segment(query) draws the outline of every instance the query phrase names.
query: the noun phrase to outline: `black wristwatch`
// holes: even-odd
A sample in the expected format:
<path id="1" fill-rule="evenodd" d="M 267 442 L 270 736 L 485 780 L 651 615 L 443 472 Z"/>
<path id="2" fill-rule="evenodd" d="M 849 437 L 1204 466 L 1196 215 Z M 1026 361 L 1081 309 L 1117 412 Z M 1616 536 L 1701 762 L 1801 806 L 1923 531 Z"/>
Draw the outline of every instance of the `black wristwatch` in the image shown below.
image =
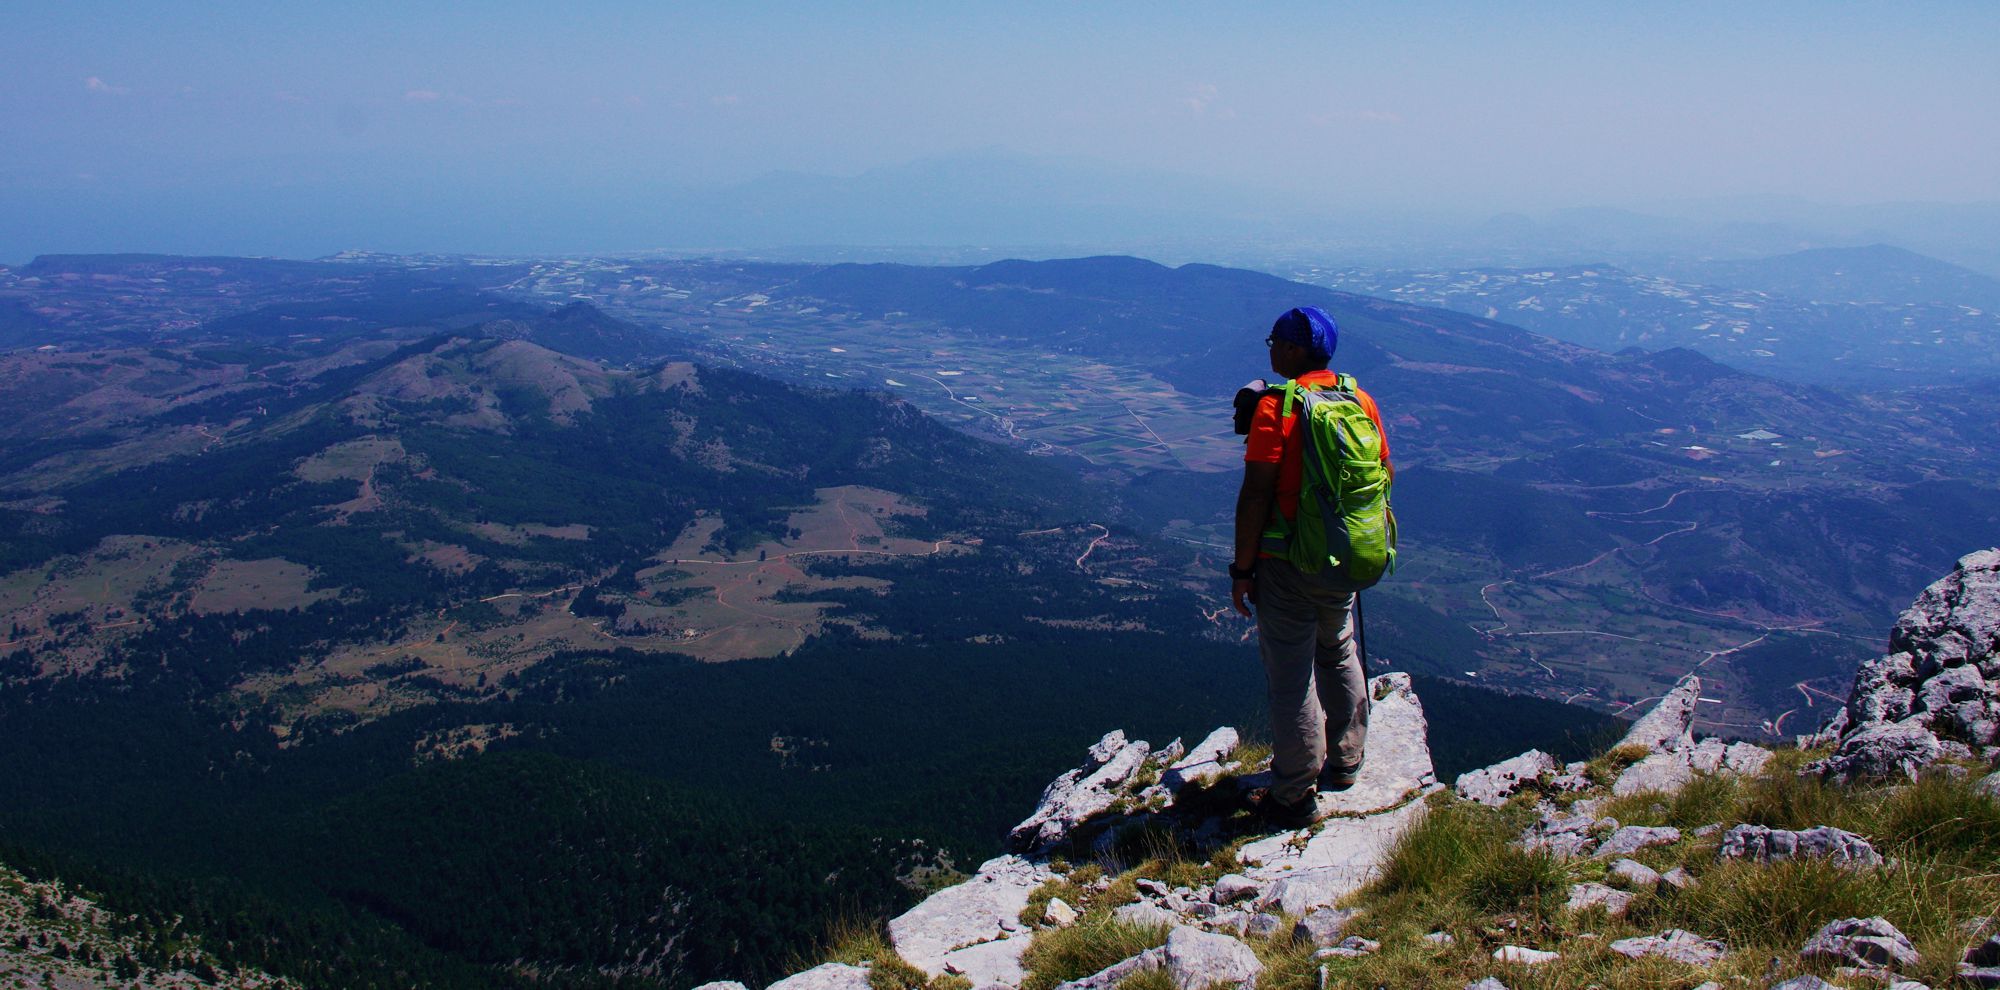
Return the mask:
<path id="1" fill-rule="evenodd" d="M 1228 572 L 1232 580 L 1249 580 L 1254 578 L 1255 572 L 1255 565 L 1247 569 L 1239 569 L 1231 562 L 1228 566 Z"/>

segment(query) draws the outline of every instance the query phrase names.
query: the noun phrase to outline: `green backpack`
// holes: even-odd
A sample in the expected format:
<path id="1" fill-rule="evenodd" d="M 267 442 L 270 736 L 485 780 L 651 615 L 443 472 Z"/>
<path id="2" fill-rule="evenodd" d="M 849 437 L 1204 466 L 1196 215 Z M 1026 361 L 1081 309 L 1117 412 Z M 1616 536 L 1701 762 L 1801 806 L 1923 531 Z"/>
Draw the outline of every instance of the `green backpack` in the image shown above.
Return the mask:
<path id="1" fill-rule="evenodd" d="M 1357 399 L 1355 379 L 1343 373 L 1331 387 L 1301 385 L 1295 380 L 1284 383 L 1281 418 L 1293 416 L 1295 405 L 1302 420 L 1302 487 L 1296 521 L 1288 521 L 1276 511 L 1263 537 L 1263 549 L 1285 559 L 1321 583 L 1341 590 L 1358 591 L 1369 587 L 1394 568 L 1397 538 L 1395 517 L 1390 506 L 1391 475 L 1382 460 L 1383 440 L 1380 430 Z"/>

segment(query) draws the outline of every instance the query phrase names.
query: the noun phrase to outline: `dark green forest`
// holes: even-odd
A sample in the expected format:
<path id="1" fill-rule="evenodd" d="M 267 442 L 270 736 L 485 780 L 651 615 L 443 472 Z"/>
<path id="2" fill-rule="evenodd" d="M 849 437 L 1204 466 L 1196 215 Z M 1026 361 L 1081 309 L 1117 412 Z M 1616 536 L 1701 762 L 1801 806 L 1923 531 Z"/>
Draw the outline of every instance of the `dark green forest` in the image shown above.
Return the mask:
<path id="1" fill-rule="evenodd" d="M 1050 778 L 1080 761 L 1086 746 L 1112 727 L 1161 742 L 1231 722 L 1257 732 L 1263 683 L 1250 649 L 1149 636 L 1070 636 L 1057 643 L 864 647 L 829 642 L 786 659 L 709 666 L 635 653 L 566 655 L 534 669 L 501 701 L 435 704 L 358 727 L 333 726 L 303 745 L 282 749 L 260 715 L 190 702 L 171 679 L 138 680 L 121 692 L 65 681 L 0 697 L 0 747 L 18 760 L 13 799 L 0 806 L 0 857 L 38 876 L 59 876 L 96 891 L 143 930 L 204 932 L 225 961 L 270 969 L 321 987 L 512 986 L 508 963 L 532 959 L 543 986 L 685 986 L 713 977 L 765 979 L 815 946 L 837 919 L 893 915 L 921 896 L 905 879 L 920 865 L 970 867 L 991 854 Z M 1534 746 L 1578 756 L 1610 730 L 1611 720 L 1562 706 L 1420 679 L 1442 777 Z M 415 741 L 462 725 L 509 724 L 519 734 L 462 761 L 415 761 Z"/>

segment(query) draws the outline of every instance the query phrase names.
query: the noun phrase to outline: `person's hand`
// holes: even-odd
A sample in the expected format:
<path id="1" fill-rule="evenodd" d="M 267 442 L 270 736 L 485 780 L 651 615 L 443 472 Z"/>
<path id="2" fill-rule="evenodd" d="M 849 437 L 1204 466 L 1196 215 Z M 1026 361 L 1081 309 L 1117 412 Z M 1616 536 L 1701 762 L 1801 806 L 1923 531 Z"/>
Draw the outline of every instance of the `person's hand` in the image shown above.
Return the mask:
<path id="1" fill-rule="evenodd" d="M 1232 581 L 1231 599 L 1236 610 L 1245 617 L 1250 617 L 1252 613 L 1251 607 L 1256 604 L 1257 592 L 1254 578 L 1239 578 Z"/>

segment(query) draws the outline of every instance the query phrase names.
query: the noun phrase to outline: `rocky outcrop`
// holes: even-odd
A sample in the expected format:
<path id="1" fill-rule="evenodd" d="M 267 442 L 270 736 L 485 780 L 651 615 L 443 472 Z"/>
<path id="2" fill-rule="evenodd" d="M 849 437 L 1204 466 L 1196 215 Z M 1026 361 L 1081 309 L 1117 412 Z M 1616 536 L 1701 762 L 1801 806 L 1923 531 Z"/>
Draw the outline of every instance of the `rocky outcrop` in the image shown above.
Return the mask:
<path id="1" fill-rule="evenodd" d="M 1612 793 L 1620 796 L 1645 792 L 1673 793 L 1703 774 L 1759 774 L 1771 757 L 1770 751 L 1750 743 L 1725 741 L 1712 737 L 1696 740 L 1694 725 L 1702 682 L 1691 674 L 1676 684 L 1655 706 L 1631 726 L 1617 748 L 1640 753 L 1613 782 Z M 1461 798 L 1496 807 L 1526 789 L 1547 795 L 1584 792 L 1596 787 L 1585 763 L 1560 764 L 1550 755 L 1533 750 L 1508 760 L 1460 775 L 1454 789 Z M 1564 837 L 1549 829 L 1537 845 L 1554 848 L 1560 855 L 1577 855 L 1586 844 L 1578 831 Z"/>
<path id="2" fill-rule="evenodd" d="M 1201 888 L 1173 887 L 1149 878 L 1135 882 L 1139 900 L 1113 909 L 1115 920 L 1168 931 L 1166 944 L 1068 985 L 1073 990 L 1106 989 L 1141 969 L 1163 969 L 1188 990 L 1217 983 L 1251 986 L 1259 970 L 1255 955 L 1237 936 L 1275 937 L 1292 923 L 1329 958 L 1370 953 L 1380 947 L 1341 931 L 1354 914 L 1329 908 L 1372 878 L 1400 835 L 1422 817 L 1424 796 L 1438 791 L 1423 710 L 1406 674 L 1388 674 L 1371 680 L 1371 728 L 1367 761 L 1353 788 L 1321 797 L 1322 822 L 1312 830 L 1276 833 L 1240 846 L 1241 869 Z M 1169 827 L 1186 835 L 1220 837 L 1221 819 L 1241 803 L 1215 794 L 1232 794 L 1269 778 L 1229 761 L 1240 743 L 1236 731 L 1224 726 L 1184 751 L 1177 742 L 1158 751 L 1115 730 L 1090 747 L 1085 762 L 1048 785 L 1032 814 L 1009 834 L 1019 853 L 987 861 L 965 882 L 938 892 L 889 923 L 890 946 L 900 957 L 932 975 L 960 974 L 979 986 L 1018 986 L 1025 978 L 1021 961 L 1035 929 L 1021 920 L 1034 890 L 1057 875 L 1048 863 L 1056 851 L 1092 853 L 1127 827 Z M 1034 919 L 1049 927 L 1074 923 L 1078 916 L 1068 903 L 1051 899 Z M 821 966 L 792 980 L 850 981 L 865 970 Z M 1184 791 L 1202 796 L 1185 809 L 1179 800 Z M 816 986 L 786 984 L 786 990 L 816 990 Z"/>
<path id="3" fill-rule="evenodd" d="M 1352 788 L 1318 795 L 1320 815 L 1361 816 L 1392 810 L 1438 787 L 1428 741 L 1428 724 L 1408 673 L 1389 673 L 1370 679 L 1371 703 L 1366 760 Z"/>
<path id="4" fill-rule="evenodd" d="M 1931 584 L 1901 616 L 1891 633 L 1888 653 L 1862 664 L 1845 707 L 1827 727 L 1808 741 L 1838 746 L 1835 755 L 1808 765 L 1803 771 L 1837 782 L 1910 778 L 1941 757 L 1995 756 L 2000 742 L 2000 549 L 1989 549 L 1961 557 L 1952 573 Z"/>
<path id="5" fill-rule="evenodd" d="M 1010 832 L 1010 841 L 1021 851 L 1041 851 L 1059 844 L 1081 823 L 1110 809 L 1118 799 L 1121 789 L 1146 761 L 1151 749 L 1145 742 L 1128 742 L 1123 731 L 1112 731 L 1089 749 L 1090 762 L 1059 777 L 1046 788 L 1034 812 Z"/>
<path id="6" fill-rule="evenodd" d="M 1613 785 L 1612 794 L 1621 796 L 1649 791 L 1672 793 L 1684 787 L 1699 774 L 1729 773 L 1749 776 L 1760 772 L 1770 757 L 1769 750 L 1744 742 L 1728 743 L 1712 737 L 1696 741 L 1693 727 L 1702 685 L 1698 677 L 1690 675 L 1682 679 L 1649 713 L 1636 722 L 1620 744 L 1620 748 L 1643 748 L 1646 754 L 1622 772 Z"/>
<path id="7" fill-rule="evenodd" d="M 1684 678 L 1649 712 L 1634 723 L 1618 746 L 1638 746 L 1654 753 L 1687 751 L 1694 747 L 1693 724 L 1700 695 L 1700 682 L 1697 677 L 1689 676 Z"/>
<path id="8" fill-rule="evenodd" d="M 1538 750 L 1529 750 L 1523 754 L 1482 769 L 1470 771 L 1458 777 L 1454 789 L 1459 797 L 1491 807 L 1500 806 L 1524 785 L 1536 782 L 1547 776 L 1552 776 L 1562 769 L 1562 764 L 1554 757 Z"/>
<path id="9" fill-rule="evenodd" d="M 1163 776 L 1162 785 L 1176 792 L 1187 784 L 1205 782 L 1223 774 L 1228 766 L 1226 759 L 1237 747 L 1240 741 L 1237 731 L 1231 727 L 1220 727 L 1212 732 L 1193 748 L 1171 764 Z"/>
<path id="10" fill-rule="evenodd" d="M 1269 885 L 1258 906 L 1299 916 L 1317 907 L 1328 906 L 1372 879 L 1398 837 L 1420 819 L 1423 811 L 1422 797 L 1439 789 L 1427 743 L 1427 724 L 1420 703 L 1406 674 L 1386 674 L 1370 681 L 1373 698 L 1367 760 L 1353 789 L 1320 797 L 1320 812 L 1331 816 L 1302 841 L 1293 833 L 1281 833 L 1246 844 L 1238 854 L 1247 878 Z"/>

